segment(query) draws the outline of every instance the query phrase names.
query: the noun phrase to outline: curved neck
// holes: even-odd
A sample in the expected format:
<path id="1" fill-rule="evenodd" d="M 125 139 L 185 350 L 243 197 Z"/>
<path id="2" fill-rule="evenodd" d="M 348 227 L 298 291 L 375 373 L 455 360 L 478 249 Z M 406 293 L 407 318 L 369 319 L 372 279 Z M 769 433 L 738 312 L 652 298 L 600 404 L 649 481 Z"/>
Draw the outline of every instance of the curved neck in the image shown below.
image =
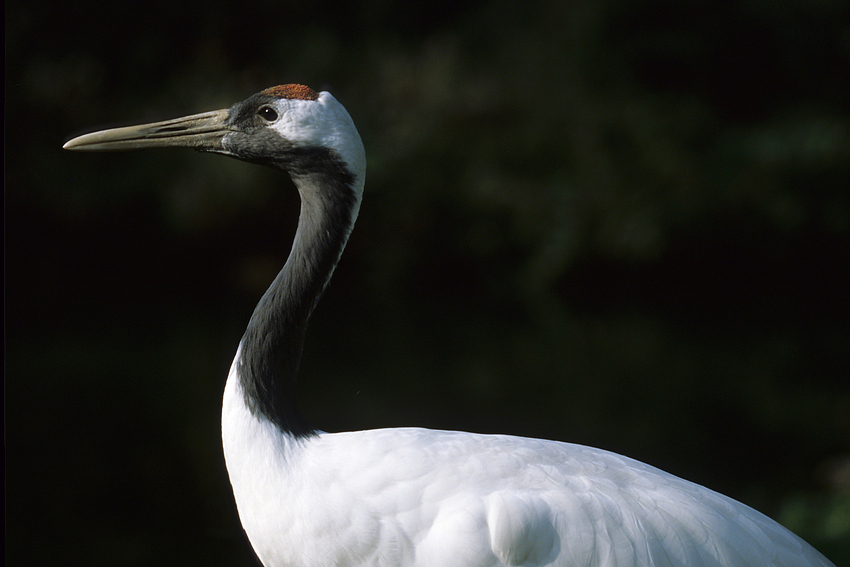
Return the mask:
<path id="1" fill-rule="evenodd" d="M 254 311 L 242 340 L 237 368 L 246 406 L 256 418 L 273 423 L 282 433 L 298 437 L 313 435 L 317 431 L 310 426 L 297 410 L 294 397 L 294 387 L 301 356 L 305 332 L 309 318 L 329 280 L 346 244 L 358 212 L 363 181 L 346 172 L 338 170 L 333 174 L 317 173 L 292 177 L 301 196 L 301 209 L 298 226 L 290 254 L 284 266 L 262 298 Z"/>

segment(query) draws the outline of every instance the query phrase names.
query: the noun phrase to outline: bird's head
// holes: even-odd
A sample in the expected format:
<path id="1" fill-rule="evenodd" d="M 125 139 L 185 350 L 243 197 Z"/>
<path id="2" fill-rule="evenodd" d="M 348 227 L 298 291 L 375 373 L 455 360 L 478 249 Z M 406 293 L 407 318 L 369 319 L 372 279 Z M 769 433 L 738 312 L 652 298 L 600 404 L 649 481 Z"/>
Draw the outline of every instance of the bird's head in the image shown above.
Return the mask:
<path id="1" fill-rule="evenodd" d="M 318 172 L 327 173 L 328 166 L 343 165 L 350 174 L 362 181 L 365 174 L 365 153 L 361 140 L 352 120 L 343 106 L 328 92 L 317 92 L 305 86 L 289 84 L 268 88 L 229 108 L 165 121 L 100 131 L 77 137 L 67 142 L 63 147 L 70 150 L 107 151 L 165 147 L 188 147 L 200 151 L 217 153 L 256 163 L 260 163 L 285 169 L 294 177 Z"/>

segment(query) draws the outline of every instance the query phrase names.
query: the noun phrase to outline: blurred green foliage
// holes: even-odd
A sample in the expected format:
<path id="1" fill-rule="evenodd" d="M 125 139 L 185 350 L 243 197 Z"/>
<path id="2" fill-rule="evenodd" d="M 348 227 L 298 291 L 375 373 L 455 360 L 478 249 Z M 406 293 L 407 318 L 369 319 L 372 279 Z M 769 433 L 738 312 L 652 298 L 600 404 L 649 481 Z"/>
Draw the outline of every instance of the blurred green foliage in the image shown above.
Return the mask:
<path id="1" fill-rule="evenodd" d="M 313 319 L 303 366 L 302 408 L 310 420 L 325 431 L 407 425 L 539 436 L 589 444 L 628 454 L 747 502 L 795 530 L 839 564 L 850 562 L 850 125 L 850 7 L 837 0 L 774 2 L 590 2 L 240 2 L 58 3 L 20 0 L 6 3 L 6 379 L 7 561 L 15 565 L 256 564 L 236 518 L 219 448 L 218 409 L 226 370 L 254 304 L 285 259 L 297 212 L 297 197 L 283 175 L 234 161 L 180 152 L 79 155 L 59 150 L 69 136 L 99 127 L 161 119 L 228 106 L 269 85 L 296 81 L 332 91 L 353 115 L 368 150 L 367 190 L 360 220 L 329 292 Z"/>

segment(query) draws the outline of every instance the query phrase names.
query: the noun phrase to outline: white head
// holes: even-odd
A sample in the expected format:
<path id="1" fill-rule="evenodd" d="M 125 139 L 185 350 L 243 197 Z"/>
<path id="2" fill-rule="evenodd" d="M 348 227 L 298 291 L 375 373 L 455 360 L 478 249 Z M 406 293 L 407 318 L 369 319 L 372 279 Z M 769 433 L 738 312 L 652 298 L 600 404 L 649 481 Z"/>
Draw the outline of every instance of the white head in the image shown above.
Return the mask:
<path id="1" fill-rule="evenodd" d="M 289 84 L 268 88 L 231 107 L 226 123 L 234 130 L 225 134 L 221 142 L 223 152 L 242 159 L 264 162 L 277 152 L 293 151 L 301 153 L 320 149 L 333 151 L 361 182 L 366 168 L 365 153 L 361 139 L 348 112 L 329 92 L 318 93 L 305 86 Z M 290 169 L 290 173 L 297 177 L 299 171 Z"/>
<path id="2" fill-rule="evenodd" d="M 218 153 L 287 170 L 294 177 L 321 172 L 319 168 L 336 167 L 341 163 L 354 178 L 352 185 L 361 189 L 364 183 L 366 163 L 363 144 L 351 118 L 343 106 L 328 92 L 319 93 L 305 86 L 290 84 L 268 88 L 227 109 L 188 116 L 161 122 L 95 132 L 71 140 L 64 145 L 65 149 L 101 151 L 167 147 L 190 147 L 200 151 Z"/>

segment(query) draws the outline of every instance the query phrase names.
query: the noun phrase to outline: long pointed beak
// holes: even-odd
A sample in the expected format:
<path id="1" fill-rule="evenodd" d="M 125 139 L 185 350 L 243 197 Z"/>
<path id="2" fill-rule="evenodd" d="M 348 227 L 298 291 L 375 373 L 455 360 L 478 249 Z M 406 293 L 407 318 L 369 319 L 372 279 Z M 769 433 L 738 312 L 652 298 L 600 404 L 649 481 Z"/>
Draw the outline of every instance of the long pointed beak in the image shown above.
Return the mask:
<path id="1" fill-rule="evenodd" d="M 64 144 L 63 149 L 86 151 L 109 151 L 167 147 L 187 147 L 202 151 L 223 152 L 222 141 L 224 135 L 235 130 L 226 124 L 230 111 L 223 109 L 159 122 L 99 131 L 77 137 Z"/>

